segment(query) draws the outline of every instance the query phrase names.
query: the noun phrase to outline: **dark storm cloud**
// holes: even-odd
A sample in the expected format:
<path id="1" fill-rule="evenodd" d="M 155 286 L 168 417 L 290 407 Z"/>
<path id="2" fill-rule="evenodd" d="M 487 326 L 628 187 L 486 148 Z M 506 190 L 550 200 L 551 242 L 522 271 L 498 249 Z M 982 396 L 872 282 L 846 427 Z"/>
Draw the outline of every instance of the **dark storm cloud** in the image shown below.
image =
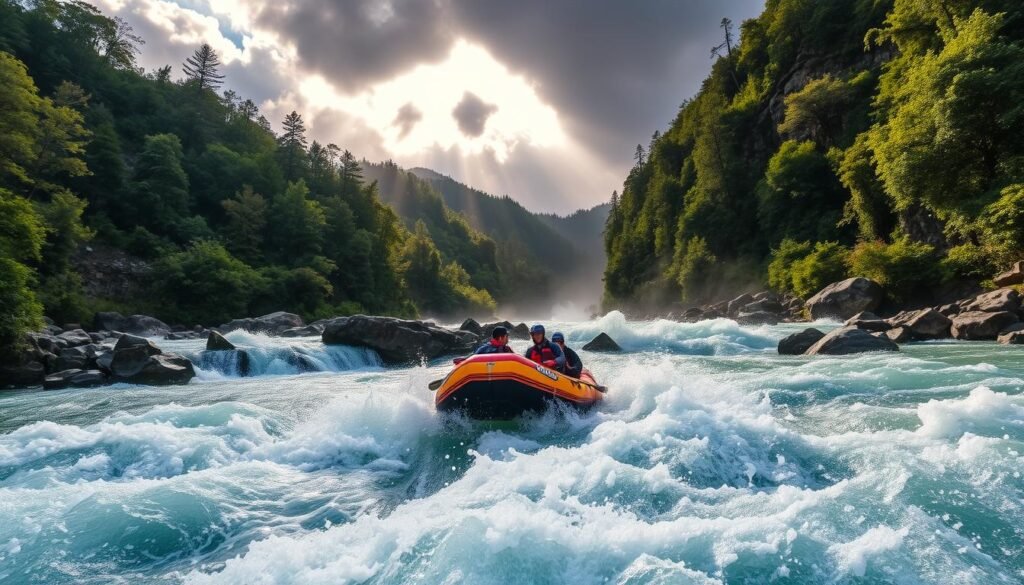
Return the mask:
<path id="1" fill-rule="evenodd" d="M 259 26 L 274 30 L 296 45 L 303 65 L 325 75 L 337 86 L 348 91 L 358 91 L 368 83 L 387 79 L 418 63 L 437 61 L 446 55 L 452 40 L 444 10 L 439 0 L 284 0 L 265 2 L 255 18 Z"/>
<path id="2" fill-rule="evenodd" d="M 294 0 L 277 2 L 261 11 L 260 21 L 296 43 L 303 65 L 322 73 L 342 88 L 353 91 L 370 82 L 384 79 L 417 64 L 442 59 L 455 39 L 463 36 L 488 48 L 497 59 L 535 83 L 540 96 L 557 109 L 571 134 L 609 160 L 628 160 L 636 143 L 646 143 L 654 129 L 664 129 L 683 100 L 693 95 L 710 67 L 709 49 L 721 42 L 720 19 L 727 16 L 738 24 L 760 12 L 764 0 L 655 0 L 625 3 L 619 0 L 564 0 L 559 2 L 478 0 Z"/>
<path id="3" fill-rule="evenodd" d="M 466 91 L 461 100 L 452 111 L 452 116 L 456 121 L 461 132 L 468 137 L 475 138 L 482 135 L 488 118 L 498 110 L 497 106 L 485 102 L 475 94 Z"/>
<path id="4" fill-rule="evenodd" d="M 392 125 L 399 128 L 399 138 L 403 138 L 409 134 L 413 128 L 423 117 L 423 113 L 410 102 L 403 105 L 398 111 Z"/>
<path id="5" fill-rule="evenodd" d="M 497 58 L 517 72 L 539 82 L 538 91 L 542 98 L 555 106 L 573 134 L 609 158 L 627 158 L 637 142 L 646 143 L 651 133 L 668 125 L 682 100 L 694 94 L 710 68 L 709 48 L 720 43 L 719 21 L 726 15 L 738 23 L 759 13 L 764 0 L 653 0 L 642 2 L 622 2 L 618 0 L 565 0 L 557 2 L 484 2 L 465 0 L 452 4 L 461 33 L 489 48 Z"/>

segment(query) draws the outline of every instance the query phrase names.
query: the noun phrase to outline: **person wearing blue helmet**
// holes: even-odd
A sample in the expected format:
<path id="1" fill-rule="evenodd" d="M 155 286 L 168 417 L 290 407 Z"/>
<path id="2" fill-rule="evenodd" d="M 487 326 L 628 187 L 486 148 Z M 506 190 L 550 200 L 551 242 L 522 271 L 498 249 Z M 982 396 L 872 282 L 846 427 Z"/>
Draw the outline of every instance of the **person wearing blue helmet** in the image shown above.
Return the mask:
<path id="1" fill-rule="evenodd" d="M 570 377 L 579 378 L 583 369 L 582 361 L 576 352 L 572 349 L 566 346 L 564 336 L 561 332 L 557 332 L 552 335 L 551 340 L 562 350 L 566 360 L 564 369 L 564 373 Z"/>
<path id="2" fill-rule="evenodd" d="M 533 361 L 560 372 L 564 372 L 565 364 L 565 357 L 559 346 L 546 339 L 544 325 L 536 324 L 530 328 L 530 333 L 533 345 L 528 348 L 524 356 Z"/>

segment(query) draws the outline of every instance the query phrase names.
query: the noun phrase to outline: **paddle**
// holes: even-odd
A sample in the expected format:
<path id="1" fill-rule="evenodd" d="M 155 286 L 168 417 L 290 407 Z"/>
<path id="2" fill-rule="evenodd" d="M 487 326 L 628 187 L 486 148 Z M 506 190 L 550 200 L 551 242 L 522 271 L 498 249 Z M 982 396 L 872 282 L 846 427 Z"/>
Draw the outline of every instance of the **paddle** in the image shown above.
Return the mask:
<path id="1" fill-rule="evenodd" d="M 445 379 L 444 378 L 435 380 L 429 383 L 428 386 L 429 390 L 436 391 L 443 383 Z M 458 365 L 468 358 L 459 357 L 461 358 L 454 358 L 453 361 L 454 365 Z"/>

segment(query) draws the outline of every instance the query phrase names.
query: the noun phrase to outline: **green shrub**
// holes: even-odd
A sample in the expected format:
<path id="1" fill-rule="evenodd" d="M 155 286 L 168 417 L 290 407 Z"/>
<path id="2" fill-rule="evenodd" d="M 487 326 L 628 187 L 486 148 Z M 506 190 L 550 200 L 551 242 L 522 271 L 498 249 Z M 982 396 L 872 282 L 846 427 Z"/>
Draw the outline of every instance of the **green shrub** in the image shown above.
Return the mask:
<path id="1" fill-rule="evenodd" d="M 982 231 L 982 240 L 992 251 L 996 264 L 1003 265 L 1021 259 L 1024 255 L 1024 184 L 1014 184 L 1002 190 L 999 199 L 985 207 L 979 221 Z"/>
<path id="2" fill-rule="evenodd" d="M 808 242 L 799 242 L 786 238 L 780 242 L 779 247 L 772 251 L 771 259 L 768 269 L 768 283 L 772 289 L 782 292 L 793 292 L 791 272 L 794 263 L 806 257 L 812 251 L 812 245 Z"/>
<path id="3" fill-rule="evenodd" d="M 232 319 L 249 315 L 249 304 L 254 295 L 265 287 L 265 281 L 258 272 L 232 256 L 220 243 L 200 240 L 186 250 L 167 256 L 154 265 L 154 284 L 164 308 L 163 314 L 172 321 L 187 324 L 217 325 Z"/>
<path id="4" fill-rule="evenodd" d="M 806 242 L 797 242 L 787 239 L 772 253 L 772 260 L 769 266 L 769 283 L 772 288 L 781 292 L 788 292 L 805 299 L 813 295 L 830 283 L 843 279 L 846 275 L 849 250 L 836 242 L 820 242 L 813 244 Z"/>
<path id="5" fill-rule="evenodd" d="M 973 244 L 964 244 L 950 249 L 947 253 L 946 257 L 941 260 L 940 265 L 944 280 L 964 280 L 981 281 L 991 278 L 998 270 L 991 251 Z"/>
<path id="6" fill-rule="evenodd" d="M 841 280 L 846 277 L 849 250 L 835 242 L 818 242 L 811 253 L 803 259 L 793 263 L 791 275 L 792 283 L 792 292 L 799 297 L 805 299 L 815 294 L 830 283 Z"/>
<path id="7" fill-rule="evenodd" d="M 914 242 L 905 236 L 889 244 L 880 241 L 862 242 L 855 247 L 849 258 L 851 274 L 868 278 L 878 282 L 892 299 L 899 302 L 908 300 L 923 287 L 936 284 L 941 278 L 934 247 L 924 243 Z"/>

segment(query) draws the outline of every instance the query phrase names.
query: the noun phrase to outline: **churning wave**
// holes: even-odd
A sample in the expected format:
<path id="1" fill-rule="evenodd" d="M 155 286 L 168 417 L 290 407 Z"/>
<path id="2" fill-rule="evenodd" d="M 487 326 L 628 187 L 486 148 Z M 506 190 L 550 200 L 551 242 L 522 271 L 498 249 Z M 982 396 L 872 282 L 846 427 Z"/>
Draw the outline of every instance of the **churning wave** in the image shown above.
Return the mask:
<path id="1" fill-rule="evenodd" d="M 230 332 L 225 337 L 239 349 L 215 351 L 198 350 L 185 353 L 196 364 L 199 380 L 218 379 L 224 376 L 234 377 L 299 374 L 309 372 L 341 372 L 364 368 L 382 367 L 382 363 L 378 355 L 372 349 L 333 345 L 323 345 L 319 340 L 274 338 L 263 334 L 238 330 Z"/>
<path id="2" fill-rule="evenodd" d="M 510 423 L 482 423 L 437 413 L 426 384 L 449 366 L 384 369 L 372 354 L 347 354 L 347 348 L 232 333 L 231 342 L 246 348 L 263 348 L 265 365 L 259 378 L 212 373 L 205 385 L 36 393 L 7 398 L 14 406 L 32 401 L 38 418 L 0 435 L 0 583 L 1018 583 L 1024 578 L 1024 366 L 1001 348 L 980 345 L 907 345 L 906 352 L 836 358 L 776 357 L 769 349 L 786 331 L 785 327 L 741 327 L 729 321 L 630 323 L 618 315 L 562 327 L 575 344 L 605 330 L 628 350 L 624 354 L 587 354 L 588 365 L 611 388 L 604 405 L 589 413 L 551 411 Z M 318 359 L 334 374 L 273 376 L 289 354 L 323 351 Z M 108 396 L 157 397 L 138 409 Z M 351 361 L 330 363 L 327 352 L 338 348 Z"/>

